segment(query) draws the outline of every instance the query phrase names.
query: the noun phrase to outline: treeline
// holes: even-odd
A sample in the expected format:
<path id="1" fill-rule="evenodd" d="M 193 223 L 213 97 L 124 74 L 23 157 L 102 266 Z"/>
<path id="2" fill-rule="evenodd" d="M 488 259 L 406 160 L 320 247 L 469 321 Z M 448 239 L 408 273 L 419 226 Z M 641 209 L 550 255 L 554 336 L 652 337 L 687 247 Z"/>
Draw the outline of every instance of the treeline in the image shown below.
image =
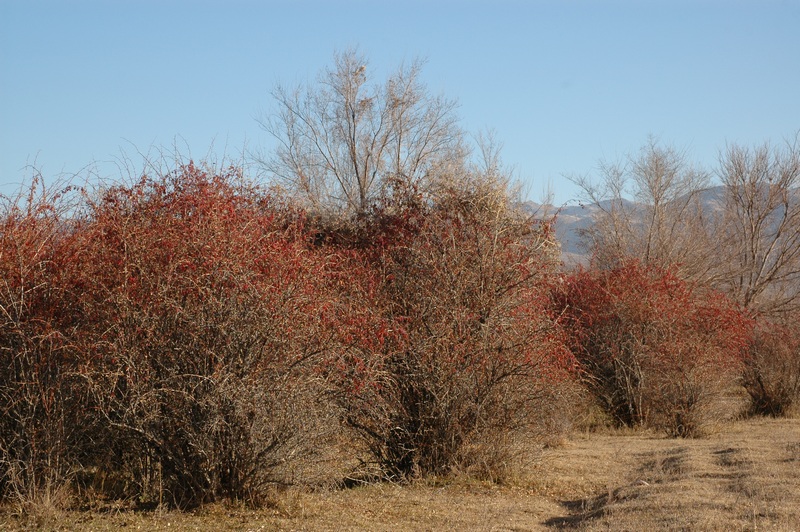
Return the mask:
<path id="1" fill-rule="evenodd" d="M 448 101 L 430 96 L 418 82 L 418 65 L 401 70 L 382 85 L 368 86 L 363 59 L 348 51 L 308 90 L 276 90 L 279 111 L 263 123 L 279 138 L 279 149 L 262 160 L 272 179 L 266 188 L 253 182 L 240 170 L 179 161 L 169 170 L 98 188 L 47 187 L 37 178 L 18 197 L 4 198 L 0 215 L 0 498 L 6 502 L 123 500 L 145 507 L 161 505 L 187 508 L 224 498 L 262 504 L 276 486 L 397 480 L 462 471 L 494 480 L 513 471 L 516 441 L 546 438 L 582 416 L 581 408 L 600 410 L 608 424 L 652 428 L 677 436 L 700 435 L 710 421 L 741 413 L 730 397 L 746 385 L 755 411 L 784 414 L 799 394 L 798 329 L 790 320 L 792 275 L 776 275 L 756 297 L 742 298 L 742 278 L 690 273 L 688 261 L 656 260 L 654 238 L 621 240 L 646 226 L 637 223 L 613 233 L 626 219 L 612 209 L 593 231 L 596 261 L 587 269 L 564 273 L 550 220 L 524 215 L 490 138 L 481 143 L 480 163 L 472 163 Z M 775 241 L 789 245 L 797 234 L 784 232 Z M 796 213 L 796 201 L 772 213 Z M 648 242 L 644 256 L 635 242 Z"/>

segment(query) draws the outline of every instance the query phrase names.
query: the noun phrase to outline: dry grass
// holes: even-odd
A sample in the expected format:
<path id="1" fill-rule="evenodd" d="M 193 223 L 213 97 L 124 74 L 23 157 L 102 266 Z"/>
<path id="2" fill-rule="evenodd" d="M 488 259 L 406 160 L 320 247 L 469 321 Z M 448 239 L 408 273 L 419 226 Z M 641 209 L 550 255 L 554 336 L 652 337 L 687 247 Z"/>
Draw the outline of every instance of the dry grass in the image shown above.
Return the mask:
<path id="1" fill-rule="evenodd" d="M 556 447 L 538 451 L 537 460 L 524 467 L 516 477 L 501 485 L 460 478 L 422 481 L 409 486 L 378 484 L 343 490 L 312 492 L 290 491 L 275 495 L 272 507 L 255 511 L 240 507 L 210 504 L 193 513 L 107 511 L 34 514 L 22 520 L 11 511 L 0 513 L 0 529 L 25 528 L 107 530 L 295 530 L 560 530 L 800 530 L 800 419 L 754 419 L 729 424 L 708 438 L 689 440 L 666 439 L 658 435 L 631 431 L 574 435 Z"/>
<path id="2" fill-rule="evenodd" d="M 597 467 L 592 477 L 598 484 L 605 476 L 605 489 L 595 489 L 593 495 L 561 498 L 564 515 L 548 519 L 545 524 L 558 528 L 585 530 L 753 530 L 761 529 L 782 530 L 800 530 L 800 419 L 754 419 L 734 423 L 706 439 L 688 440 L 657 439 L 640 436 L 612 437 L 588 437 L 573 448 L 560 450 L 556 462 L 567 463 L 574 456 L 576 464 L 587 464 L 575 451 L 593 449 L 596 463 L 616 464 L 610 468 Z"/>

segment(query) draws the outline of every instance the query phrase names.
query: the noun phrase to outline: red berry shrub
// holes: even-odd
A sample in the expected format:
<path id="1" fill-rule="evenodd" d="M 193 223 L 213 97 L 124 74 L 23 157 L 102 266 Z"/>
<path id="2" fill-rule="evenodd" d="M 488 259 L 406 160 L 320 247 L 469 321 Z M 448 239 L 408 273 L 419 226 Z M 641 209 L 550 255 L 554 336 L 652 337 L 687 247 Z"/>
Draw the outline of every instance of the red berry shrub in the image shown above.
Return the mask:
<path id="1" fill-rule="evenodd" d="M 6 201 L 0 214 L 0 497 L 36 497 L 55 487 L 76 487 L 144 503 L 188 507 L 225 497 L 258 502 L 275 483 L 291 482 L 313 454 L 341 438 L 345 426 L 360 440 L 384 479 L 443 473 L 460 466 L 495 478 L 508 463 L 507 444 L 521 430 L 540 427 L 560 407 L 555 397 L 571 360 L 549 302 L 559 258 L 548 225 L 535 223 L 513 209 L 506 188 L 482 176 L 468 176 L 438 190 L 433 201 L 408 192 L 388 197 L 382 207 L 352 223 L 315 221 L 313 232 L 306 216 L 244 181 L 236 169 L 213 171 L 189 163 L 167 173 L 90 193 L 40 194 L 35 182 L 30 196 Z"/>
<path id="2" fill-rule="evenodd" d="M 749 336 L 750 321 L 720 293 L 697 291 L 670 272 L 630 262 L 612 270 L 583 270 L 566 277 L 564 284 L 555 294 L 556 308 L 567 331 L 573 353 L 578 362 L 585 382 L 605 410 L 619 425 L 655 427 L 677 436 L 693 436 L 708 419 L 709 408 L 736 380 L 741 367 L 743 351 Z"/>
<path id="3" fill-rule="evenodd" d="M 510 208 L 507 191 L 483 178 L 471 178 L 439 192 L 434 203 L 422 204 L 412 197 L 393 201 L 388 208 L 377 213 L 372 221 L 373 232 L 359 252 L 373 273 L 352 279 L 358 286 L 349 292 L 355 307 L 349 311 L 355 325 L 343 328 L 348 334 L 336 366 L 340 369 L 338 399 L 348 424 L 365 443 L 382 474 L 390 479 L 444 473 L 466 462 L 486 461 L 488 450 L 502 451 L 503 441 L 516 429 L 529 427 L 550 400 L 547 395 L 562 373 L 567 355 L 548 309 L 549 284 L 558 263 L 546 225 L 536 225 Z M 485 464 L 492 470 L 499 464 Z M 473 454 L 483 445 L 483 453 Z"/>
<path id="4" fill-rule="evenodd" d="M 71 188 L 45 187 L 39 178 L 35 178 L 27 190 L 14 197 L 0 197 L 0 499 L 11 499 L 21 503 L 43 502 L 46 497 L 55 497 L 59 488 L 72 473 L 91 440 L 85 436 L 93 423 L 83 407 L 86 394 L 85 382 L 79 374 L 82 365 L 70 334 L 76 323 L 70 307 L 70 295 L 63 282 L 73 269 L 74 232 L 77 225 L 76 194 Z"/>
<path id="5" fill-rule="evenodd" d="M 103 192 L 92 204 L 91 218 L 81 233 L 81 274 L 74 282 L 80 289 L 80 311 L 87 319 L 83 333 L 93 361 L 85 376 L 91 382 L 92 404 L 104 422 L 108 453 L 96 464 L 108 476 L 126 475 L 124 495 L 150 501 L 188 507 L 221 497 L 258 499 L 272 483 L 286 481 L 287 464 L 312 452 L 325 415 L 318 402 L 324 387 L 316 385 L 318 360 L 332 337 L 323 319 L 328 307 L 325 284 L 327 264 L 324 256 L 310 248 L 302 218 L 256 189 L 242 184 L 235 170 L 212 173 L 190 163 L 163 177 L 143 178 L 133 186 L 117 186 Z"/>

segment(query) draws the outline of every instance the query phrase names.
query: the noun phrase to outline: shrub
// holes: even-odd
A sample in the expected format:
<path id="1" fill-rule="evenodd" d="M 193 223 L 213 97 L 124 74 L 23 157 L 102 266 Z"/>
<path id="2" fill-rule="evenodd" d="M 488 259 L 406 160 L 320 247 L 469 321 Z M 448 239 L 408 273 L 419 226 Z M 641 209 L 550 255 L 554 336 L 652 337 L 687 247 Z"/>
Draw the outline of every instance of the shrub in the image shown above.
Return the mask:
<path id="1" fill-rule="evenodd" d="M 326 349 L 331 333 L 324 327 L 326 259 L 310 249 L 301 216 L 241 181 L 235 168 L 215 173 L 189 163 L 162 177 L 144 178 L 132 186 L 116 186 L 105 191 L 92 203 L 90 220 L 82 232 L 81 274 L 73 283 L 79 288 L 81 313 L 92 318 L 84 327 L 85 348 L 93 360 L 84 375 L 91 384 L 92 404 L 102 422 L 107 452 L 94 460 L 99 474 L 121 488 L 112 495 L 134 497 L 140 502 L 188 507 L 223 497 L 258 502 L 272 485 L 289 481 L 291 461 L 312 454 L 326 415 L 319 400 L 325 387 L 316 384 L 318 359 Z"/>
<path id="2" fill-rule="evenodd" d="M 0 197 L 0 361 L 0 498 L 24 504 L 43 502 L 67 485 L 91 441 L 87 434 L 93 423 L 83 407 L 87 388 L 79 373 L 81 363 L 70 333 L 75 324 L 75 315 L 70 312 L 69 295 L 61 282 L 71 267 L 73 231 L 66 221 L 75 213 L 76 190 L 71 187 L 45 187 L 37 176 L 24 191 L 14 197 Z"/>
<path id="3" fill-rule="evenodd" d="M 743 372 L 743 384 L 751 399 L 751 413 L 759 415 L 782 416 L 787 414 L 800 397 L 800 336 L 795 322 L 794 326 L 764 321 L 759 323 L 749 344 Z"/>
<path id="4" fill-rule="evenodd" d="M 693 436 L 709 418 L 708 408 L 734 383 L 741 366 L 742 352 L 748 336 L 749 322 L 738 309 L 719 293 L 696 291 L 669 271 L 630 262 L 612 270 L 581 270 L 566 278 L 563 287 L 555 293 L 556 308 L 562 315 L 562 322 L 568 331 L 572 351 L 578 361 L 585 383 L 602 406 L 619 425 L 655 427 L 676 436 Z"/>
<path id="5" fill-rule="evenodd" d="M 548 400 L 548 386 L 557 381 L 565 366 L 565 352 L 547 307 L 548 287 L 557 264 L 547 226 L 534 224 L 511 208 L 506 189 L 486 178 L 473 177 L 441 190 L 434 204 L 418 204 L 412 195 L 397 200 L 374 216 L 374 232 L 359 253 L 372 275 L 359 274 L 354 280 L 358 286 L 348 292 L 352 300 L 339 357 L 331 367 L 338 369 L 336 398 L 345 413 L 345 421 L 365 443 L 383 476 L 391 479 L 445 473 L 467 461 L 477 462 L 501 452 L 502 444 L 516 429 L 529 428 Z M 490 454 L 485 441 L 497 443 Z M 475 454 L 482 445 L 486 452 Z"/>

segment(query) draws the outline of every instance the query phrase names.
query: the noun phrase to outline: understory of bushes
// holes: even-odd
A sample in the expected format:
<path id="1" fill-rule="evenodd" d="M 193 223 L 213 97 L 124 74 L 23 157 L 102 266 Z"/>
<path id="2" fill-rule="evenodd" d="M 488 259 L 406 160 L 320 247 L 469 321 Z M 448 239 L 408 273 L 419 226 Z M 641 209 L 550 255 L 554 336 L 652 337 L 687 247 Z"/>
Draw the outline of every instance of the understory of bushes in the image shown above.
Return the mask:
<path id="1" fill-rule="evenodd" d="M 402 480 L 463 470 L 491 478 L 502 476 L 514 454 L 514 438 L 539 438 L 572 409 L 569 391 L 582 386 L 616 424 L 657 428 L 677 437 L 697 435 L 731 389 L 743 384 L 758 411 L 781 415 L 799 393 L 798 340 L 791 327 L 756 323 L 720 294 L 688 285 L 669 272 L 631 262 L 610 270 L 587 269 L 564 275 L 549 220 L 534 220 L 517 211 L 502 183 L 480 174 L 463 176 L 424 200 L 412 190 L 393 190 L 358 220 L 320 220 L 243 179 L 236 168 L 215 171 L 189 163 L 168 173 L 94 191 L 68 187 L 53 191 L 34 180 L 27 194 L 5 199 L 0 214 L 0 498 L 5 501 L 32 501 L 61 492 L 66 499 L 89 497 L 188 508 L 224 498 L 260 504 L 277 485 L 343 482 L 349 479 Z M 342 468 L 311 467 L 337 459 Z"/>

